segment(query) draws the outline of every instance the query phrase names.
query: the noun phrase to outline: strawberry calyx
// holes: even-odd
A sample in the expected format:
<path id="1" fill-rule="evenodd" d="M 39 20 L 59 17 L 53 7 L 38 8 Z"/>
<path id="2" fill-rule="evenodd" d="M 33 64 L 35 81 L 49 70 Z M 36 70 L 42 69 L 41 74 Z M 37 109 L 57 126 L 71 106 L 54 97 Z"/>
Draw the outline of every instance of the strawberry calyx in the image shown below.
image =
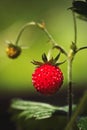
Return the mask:
<path id="1" fill-rule="evenodd" d="M 48 64 L 56 66 L 58 66 L 64 63 L 65 63 L 66 60 L 65 60 L 62 62 L 58 62 L 61 52 L 54 58 L 52 56 L 52 58 L 48 60 L 48 59 L 45 53 L 42 54 L 42 61 L 44 62 L 41 62 L 34 60 L 30 63 L 33 63 L 35 65 L 40 66 L 44 64 Z"/>

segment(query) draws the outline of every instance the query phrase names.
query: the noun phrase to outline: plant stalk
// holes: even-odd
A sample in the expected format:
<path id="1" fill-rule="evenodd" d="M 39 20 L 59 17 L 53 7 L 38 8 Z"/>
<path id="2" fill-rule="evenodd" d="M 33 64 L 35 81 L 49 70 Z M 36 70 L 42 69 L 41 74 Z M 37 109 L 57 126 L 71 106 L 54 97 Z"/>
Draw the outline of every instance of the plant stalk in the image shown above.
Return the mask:
<path id="1" fill-rule="evenodd" d="M 72 12 L 74 25 L 74 42 L 76 46 L 77 43 L 77 24 L 75 14 L 73 10 Z"/>
<path id="2" fill-rule="evenodd" d="M 69 107 L 68 116 L 68 120 L 70 120 L 72 115 L 72 110 L 73 98 L 72 85 L 72 61 L 69 57 L 68 62 L 68 101 Z"/>
<path id="3" fill-rule="evenodd" d="M 32 25 L 36 25 L 36 23 L 34 22 L 30 22 L 28 23 L 23 26 L 18 34 L 17 39 L 16 37 L 15 45 L 18 45 L 18 43 L 22 34 L 27 27 Z"/>
<path id="4" fill-rule="evenodd" d="M 74 43 L 72 48 L 71 46 L 68 56 L 68 101 L 69 107 L 68 116 L 68 120 L 70 120 L 72 115 L 72 111 L 73 99 L 73 94 L 72 81 L 72 63 L 75 55 L 77 40 L 77 26 L 76 19 L 74 11 L 72 11 L 73 20 L 74 26 L 74 40 L 73 44 Z M 71 1 L 74 2 L 74 0 Z"/>

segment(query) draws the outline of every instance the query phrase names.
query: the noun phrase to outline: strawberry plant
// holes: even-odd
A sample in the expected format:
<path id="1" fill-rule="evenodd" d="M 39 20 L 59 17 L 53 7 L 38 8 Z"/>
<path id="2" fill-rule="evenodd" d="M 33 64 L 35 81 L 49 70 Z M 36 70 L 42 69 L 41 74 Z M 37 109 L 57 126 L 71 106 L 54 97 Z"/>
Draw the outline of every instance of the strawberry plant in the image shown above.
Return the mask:
<path id="1" fill-rule="evenodd" d="M 34 102 L 17 99 L 12 100 L 11 107 L 11 112 L 13 112 L 13 118 L 19 121 L 17 122 L 21 129 L 27 130 L 30 127 L 28 123 L 33 119 L 37 119 L 33 121 L 37 124 L 39 123 L 36 120 L 40 120 L 40 122 L 43 118 L 45 122 L 48 119 L 55 119 L 59 121 L 63 116 L 64 120 L 64 126 L 58 127 L 58 121 L 55 127 L 55 123 L 52 129 L 50 126 L 49 129 L 51 129 L 55 130 L 59 129 L 68 130 L 78 130 L 76 129 L 82 130 L 86 130 L 87 128 L 86 121 L 87 123 L 87 117 L 82 116 L 85 110 L 87 103 L 86 104 L 87 96 L 87 92 L 85 92 L 83 97 L 78 105 L 73 104 L 73 94 L 72 87 L 73 89 L 72 72 L 73 62 L 75 58 L 76 54 L 82 50 L 87 49 L 87 46 L 83 46 L 79 48 L 78 49 L 77 40 L 77 18 L 81 18 L 82 20 L 86 20 L 87 18 L 87 2 L 85 1 L 77 1 L 73 0 L 72 3 L 72 7 L 67 8 L 72 12 L 74 27 L 74 40 L 71 42 L 70 47 L 68 52 L 59 44 L 56 42 L 48 31 L 46 27 L 44 22 L 40 23 L 36 22 L 30 22 L 23 26 L 19 33 L 17 38 L 15 44 L 9 44 L 7 48 L 7 54 L 10 58 L 14 59 L 18 56 L 19 56 L 21 52 L 21 48 L 18 45 L 18 43 L 24 30 L 29 26 L 35 26 L 42 30 L 46 35 L 48 37 L 49 41 L 52 45 L 52 46 L 48 52 L 48 55 L 44 54 L 42 54 L 42 58 L 43 62 L 37 61 L 36 60 L 30 61 L 37 66 L 37 67 L 33 73 L 32 71 L 32 83 L 36 90 L 42 94 L 46 96 L 50 95 L 49 96 L 53 95 L 59 91 L 62 86 L 64 82 L 64 75 L 62 71 L 59 66 L 59 65 L 64 64 L 67 62 L 68 70 L 67 68 L 68 86 L 68 91 L 67 95 L 68 99 L 68 105 L 62 107 L 58 106 L 54 106 L 46 103 Z M 52 57 L 52 50 L 54 50 L 57 49 L 58 53 L 56 57 Z M 65 57 L 63 62 L 58 62 L 60 56 L 64 55 Z M 40 127 L 40 129 L 48 129 L 48 128 L 43 127 L 43 128 Z M 59 120 L 54 116 L 58 116 Z M 34 129 L 33 127 L 30 129 Z"/>

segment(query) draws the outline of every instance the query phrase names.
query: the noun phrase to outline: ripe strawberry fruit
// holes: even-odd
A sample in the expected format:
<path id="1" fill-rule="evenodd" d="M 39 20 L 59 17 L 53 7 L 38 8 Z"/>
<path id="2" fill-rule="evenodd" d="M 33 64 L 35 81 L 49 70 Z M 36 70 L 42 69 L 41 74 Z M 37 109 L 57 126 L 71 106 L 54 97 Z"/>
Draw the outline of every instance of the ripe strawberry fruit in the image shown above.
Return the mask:
<path id="1" fill-rule="evenodd" d="M 47 55 L 43 54 L 42 58 L 44 62 L 45 63 L 37 62 L 39 61 L 35 61 L 32 63 L 38 65 L 38 67 L 37 67 L 32 75 L 32 81 L 33 85 L 36 89 L 37 91 L 43 94 L 47 95 L 51 95 L 57 92 L 61 86 L 63 82 L 63 74 L 60 68 L 56 66 L 61 63 L 56 63 L 56 61 L 59 57 L 60 53 L 54 60 L 52 57 L 52 59 L 48 61 L 46 56 Z"/>

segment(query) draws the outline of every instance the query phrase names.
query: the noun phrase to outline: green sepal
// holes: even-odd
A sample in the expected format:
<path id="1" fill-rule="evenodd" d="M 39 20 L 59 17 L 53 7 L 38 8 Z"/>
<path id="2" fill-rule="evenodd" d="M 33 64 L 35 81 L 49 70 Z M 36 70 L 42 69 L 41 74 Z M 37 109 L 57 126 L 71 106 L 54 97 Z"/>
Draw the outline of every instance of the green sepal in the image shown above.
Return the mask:
<path id="1" fill-rule="evenodd" d="M 46 63 L 48 61 L 47 57 L 45 53 L 43 53 L 42 56 L 42 60 Z"/>
<path id="2" fill-rule="evenodd" d="M 59 58 L 61 53 L 60 53 L 55 57 L 54 62 L 55 64 L 57 62 Z"/>
<path id="3" fill-rule="evenodd" d="M 58 66 L 66 62 L 66 60 L 62 61 L 64 62 L 57 63 L 54 65 Z"/>
<path id="4" fill-rule="evenodd" d="M 35 65 L 42 65 L 44 63 L 40 62 L 34 60 L 30 62 L 33 63 Z"/>
<path id="5" fill-rule="evenodd" d="M 55 65 L 53 66 L 58 66 L 64 63 L 65 63 L 66 60 L 62 62 L 59 63 L 57 62 L 60 56 L 61 52 L 59 52 L 59 53 L 54 59 L 53 57 L 49 60 L 48 61 L 47 57 L 45 53 L 42 54 L 42 58 L 43 62 L 36 61 L 34 60 L 30 62 L 33 63 L 35 65 L 41 66 L 42 65 L 45 63 L 46 64 Z"/>

